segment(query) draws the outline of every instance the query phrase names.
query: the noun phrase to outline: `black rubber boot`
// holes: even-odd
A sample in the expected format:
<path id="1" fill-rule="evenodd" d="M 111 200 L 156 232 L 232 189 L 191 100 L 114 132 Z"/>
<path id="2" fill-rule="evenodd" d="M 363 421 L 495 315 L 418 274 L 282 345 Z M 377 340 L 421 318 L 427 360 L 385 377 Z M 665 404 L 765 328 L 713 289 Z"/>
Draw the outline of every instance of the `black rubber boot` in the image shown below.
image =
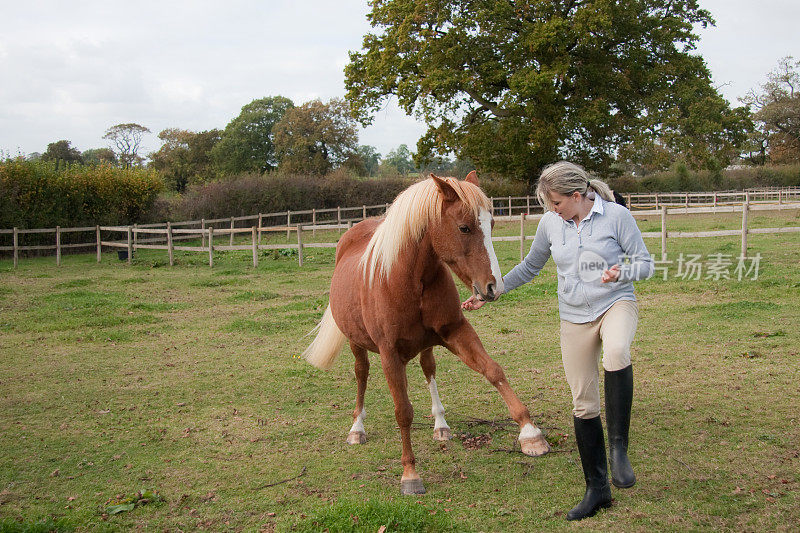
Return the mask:
<path id="1" fill-rule="evenodd" d="M 582 501 L 567 513 L 567 520 L 580 520 L 594 515 L 598 509 L 610 507 L 612 501 L 610 487 L 608 482 L 604 436 L 601 419 L 599 416 L 591 419 L 582 419 L 574 417 L 575 434 L 586 484 L 586 490 Z"/>
<path id="2" fill-rule="evenodd" d="M 632 365 L 618 371 L 605 371 L 605 377 L 604 381 L 606 416 L 609 446 L 609 458 L 612 482 L 617 488 L 628 488 L 634 486 L 636 479 L 628 455 L 629 433 L 633 388 L 633 382 Z"/>

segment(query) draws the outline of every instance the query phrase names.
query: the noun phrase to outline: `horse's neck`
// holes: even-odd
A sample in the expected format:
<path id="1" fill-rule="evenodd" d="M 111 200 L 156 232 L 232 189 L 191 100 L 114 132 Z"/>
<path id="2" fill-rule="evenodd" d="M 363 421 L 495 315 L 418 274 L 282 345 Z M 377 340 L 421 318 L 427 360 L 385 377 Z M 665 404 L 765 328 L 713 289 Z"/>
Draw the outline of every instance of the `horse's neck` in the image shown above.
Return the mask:
<path id="1" fill-rule="evenodd" d="M 440 257 L 433 246 L 430 238 L 426 233 L 419 243 L 410 245 L 401 256 L 402 260 L 398 266 L 398 271 L 403 273 L 414 281 L 421 281 L 423 286 L 437 281 L 439 277 L 444 274 L 448 274 L 447 269 Z"/>

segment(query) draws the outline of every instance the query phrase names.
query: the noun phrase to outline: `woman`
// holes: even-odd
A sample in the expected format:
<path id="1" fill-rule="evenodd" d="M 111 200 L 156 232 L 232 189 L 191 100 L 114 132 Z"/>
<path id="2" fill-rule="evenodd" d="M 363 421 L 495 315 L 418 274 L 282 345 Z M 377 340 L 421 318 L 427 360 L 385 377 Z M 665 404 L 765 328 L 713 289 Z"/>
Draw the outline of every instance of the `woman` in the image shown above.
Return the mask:
<path id="1" fill-rule="evenodd" d="M 503 278 L 506 293 L 532 280 L 552 255 L 557 268 L 562 360 L 573 398 L 573 414 L 575 434 L 586 483 L 584 499 L 567 514 L 567 520 L 580 520 L 611 504 L 611 493 L 607 475 L 605 444 L 600 414 L 598 359 L 602 345 L 606 415 L 609 437 L 611 476 L 615 486 L 625 488 L 634 486 L 635 478 L 627 453 L 633 386 L 630 347 L 637 327 L 638 313 L 632 282 L 652 276 L 653 263 L 633 217 L 626 208 L 615 203 L 612 191 L 605 182 L 590 178 L 581 166 L 563 161 L 545 168 L 538 182 L 536 192 L 540 201 L 548 210 L 540 221 L 529 255 Z M 485 302 L 473 296 L 461 304 L 464 309 L 472 310 L 482 307 Z"/>

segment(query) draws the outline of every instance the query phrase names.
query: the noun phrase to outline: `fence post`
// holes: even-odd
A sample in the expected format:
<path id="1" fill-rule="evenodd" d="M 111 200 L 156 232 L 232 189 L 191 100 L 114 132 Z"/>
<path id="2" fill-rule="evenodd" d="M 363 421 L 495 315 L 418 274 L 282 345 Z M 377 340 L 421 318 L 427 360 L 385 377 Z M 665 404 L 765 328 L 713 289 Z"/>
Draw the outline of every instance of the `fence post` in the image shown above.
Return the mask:
<path id="1" fill-rule="evenodd" d="M 713 195 L 713 207 L 715 208 L 717 207 L 718 199 L 717 192 L 714 192 Z"/>
<path id="2" fill-rule="evenodd" d="M 631 195 L 632 194 L 628 193 L 626 195 L 627 204 L 629 209 L 633 209 L 633 206 L 631 202 Z"/>
<path id="3" fill-rule="evenodd" d="M 525 253 L 524 247 L 525 241 L 524 224 L 526 216 L 523 212 L 520 216 L 520 262 L 524 261 Z"/>
<path id="4" fill-rule="evenodd" d="M 132 226 L 128 226 L 127 231 L 127 248 L 128 252 L 127 263 L 129 266 L 132 262 L 132 256 L 133 252 L 132 239 Z"/>
<path id="5" fill-rule="evenodd" d="M 262 233 L 261 229 L 263 225 L 263 217 L 262 213 L 258 213 L 258 220 L 257 241 L 259 245 L 261 243 Z"/>
<path id="6" fill-rule="evenodd" d="M 60 226 L 56 226 L 56 261 L 58 267 L 61 263 L 61 230 Z"/>
<path id="7" fill-rule="evenodd" d="M 174 255 L 173 240 L 173 236 L 171 222 L 167 222 L 167 241 L 169 260 L 170 266 L 174 266 Z"/>
<path id="8" fill-rule="evenodd" d="M 302 267 L 303 265 L 303 253 L 302 230 L 302 226 L 298 224 L 297 229 L 298 254 L 299 266 Z"/>
<path id="9" fill-rule="evenodd" d="M 685 195 L 685 206 L 688 210 L 689 206 L 689 195 L 688 191 Z"/>
<path id="10" fill-rule="evenodd" d="M 252 231 L 251 235 L 252 239 L 252 244 L 253 266 L 255 269 L 258 265 L 258 251 L 257 232 L 256 227 L 252 227 Z"/>
<path id="11" fill-rule="evenodd" d="M 206 244 L 206 234 L 205 229 L 206 231 L 205 222 L 205 218 L 201 219 L 201 247 L 205 248 Z"/>
<path id="12" fill-rule="evenodd" d="M 779 209 L 782 207 L 780 207 L 782 204 L 782 192 L 780 189 L 778 192 L 778 203 Z"/>
<path id="13" fill-rule="evenodd" d="M 362 205 L 362 220 L 364 220 L 367 218 L 367 214 L 366 205 Z"/>
<path id="14" fill-rule="evenodd" d="M 741 254 L 741 258 L 745 258 L 747 251 L 748 218 L 749 207 L 750 197 L 749 193 L 745 193 L 745 199 L 744 203 L 742 207 L 742 231 Z"/>
<path id="15" fill-rule="evenodd" d="M 337 226 L 340 226 L 337 228 L 340 233 L 341 233 L 341 207 L 339 206 L 337 206 Z"/>
<path id="16" fill-rule="evenodd" d="M 133 233 L 133 240 L 134 248 L 138 243 L 138 233 L 139 232 L 135 231 Z M 138 224 L 134 224 L 133 226 L 136 230 L 138 228 Z"/>
<path id="17" fill-rule="evenodd" d="M 655 205 L 656 209 L 658 209 L 660 208 L 659 201 L 659 197 L 658 193 L 655 193 Z"/>
<path id="18" fill-rule="evenodd" d="M 234 239 L 234 233 L 232 230 L 230 233 L 229 245 L 233 247 Z M 234 217 L 231 217 L 230 222 L 230 229 L 233 230 L 235 229 L 235 222 Z"/>
<path id="19" fill-rule="evenodd" d="M 19 254 L 18 245 L 18 228 L 14 226 L 13 231 L 13 258 L 14 268 L 16 269 L 18 265 Z"/>
<path id="20" fill-rule="evenodd" d="M 208 231 L 208 241 L 209 261 L 209 266 L 213 268 L 213 226 L 209 226 Z"/>
<path id="21" fill-rule="evenodd" d="M 102 262 L 101 261 L 101 256 L 102 248 L 101 243 L 100 226 L 96 224 L 96 258 L 98 263 Z"/>
<path id="22" fill-rule="evenodd" d="M 287 212 L 287 225 L 286 223 L 287 229 L 287 241 L 290 237 L 291 215 L 291 210 L 290 210 L 288 211 Z"/>
<path id="23" fill-rule="evenodd" d="M 316 231 L 316 209 L 312 207 L 312 237 L 315 237 Z"/>
<path id="24" fill-rule="evenodd" d="M 530 196 L 528 195 L 526 195 L 526 213 L 529 214 L 530 214 Z"/>
<path id="25" fill-rule="evenodd" d="M 666 248 L 667 244 L 667 207 L 662 205 L 661 210 L 661 224 L 662 228 L 661 237 L 661 260 L 666 262 L 667 250 Z"/>

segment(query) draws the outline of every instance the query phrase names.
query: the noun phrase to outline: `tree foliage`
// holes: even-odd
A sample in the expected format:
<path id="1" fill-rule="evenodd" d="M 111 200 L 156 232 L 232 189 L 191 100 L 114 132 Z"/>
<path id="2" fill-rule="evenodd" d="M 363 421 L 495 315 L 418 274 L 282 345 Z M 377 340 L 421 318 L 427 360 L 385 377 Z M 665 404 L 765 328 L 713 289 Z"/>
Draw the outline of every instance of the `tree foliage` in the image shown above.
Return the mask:
<path id="1" fill-rule="evenodd" d="M 214 176 L 214 172 L 211 155 L 213 147 L 219 142 L 221 134 L 220 130 L 214 129 L 208 131 L 196 132 L 174 128 L 170 128 L 159 133 L 159 138 L 164 142 L 158 151 L 150 154 L 151 166 L 160 172 L 169 187 L 178 192 L 183 192 L 189 184 L 210 181 Z"/>
<path id="2" fill-rule="evenodd" d="M 382 161 L 380 169 L 380 173 L 385 176 L 390 175 L 399 175 L 406 176 L 410 173 L 416 171 L 416 166 L 414 162 L 414 155 L 406 144 L 400 144 L 398 148 L 389 152 Z"/>
<path id="3" fill-rule="evenodd" d="M 149 129 L 136 123 L 125 123 L 113 126 L 106 131 L 103 138 L 111 141 L 112 145 L 111 149 L 115 152 L 119 164 L 124 168 L 128 168 L 141 165 L 143 158 L 138 155 L 144 133 L 151 133 Z"/>
<path id="4" fill-rule="evenodd" d="M 323 175 L 344 165 L 349 159 L 357 157 L 358 141 L 355 120 L 352 118 L 348 103 L 339 99 L 332 99 L 328 104 L 316 99 L 301 106 L 288 110 L 281 121 L 274 127 L 276 153 L 280 162 L 279 169 L 286 173 L 308 173 L 316 175 Z"/>
<path id="5" fill-rule="evenodd" d="M 381 155 L 374 146 L 368 145 L 360 145 L 357 149 L 357 153 L 363 166 L 364 174 L 368 176 L 374 176 L 377 174 L 381 160 Z"/>
<path id="6" fill-rule="evenodd" d="M 754 112 L 753 117 L 757 126 L 751 137 L 749 159 L 754 162 L 763 164 L 768 160 L 774 163 L 794 163 L 800 161 L 800 71 L 800 61 L 796 61 L 790 55 L 781 59 L 777 67 L 767 75 L 768 81 L 760 87 L 760 91 L 751 90 L 742 101 L 750 106 Z"/>
<path id="7" fill-rule="evenodd" d="M 219 141 L 212 150 L 212 158 L 217 169 L 222 175 L 232 175 L 249 172 L 264 172 L 275 168 L 278 163 L 275 152 L 273 128 L 294 105 L 290 99 L 282 96 L 275 96 L 257 99 L 242 107 L 240 114 L 227 125 Z"/>
<path id="8" fill-rule="evenodd" d="M 49 144 L 48 145 L 47 150 L 41 155 L 41 159 L 44 161 L 56 162 L 56 164 L 64 163 L 68 165 L 75 163 L 83 163 L 83 158 L 81 153 L 78 149 L 71 146 L 71 141 L 67 140 L 60 140 Z"/>
<path id="9" fill-rule="evenodd" d="M 82 152 L 82 157 L 85 164 L 94 165 L 104 164 L 115 165 L 118 163 L 116 155 L 110 148 L 94 148 L 92 149 L 88 149 Z"/>
<path id="10" fill-rule="evenodd" d="M 698 39 L 692 27 L 714 24 L 709 12 L 699 8 L 697 0 L 449 0 L 373 0 L 369 20 L 376 32 L 365 35 L 361 52 L 352 52 L 345 74 L 348 98 L 364 125 L 391 95 L 408 114 L 415 113 L 429 123 L 428 131 L 418 143 L 419 160 L 452 153 L 475 162 L 479 169 L 530 180 L 542 166 L 558 158 L 569 158 L 597 171 L 608 171 L 616 161 L 620 146 L 637 145 L 673 153 L 694 147 L 693 138 L 701 141 L 687 159 L 700 166 L 715 158 L 724 160 L 742 136 L 744 111 L 734 112 L 711 85 L 710 74 L 701 57 L 692 54 Z"/>

